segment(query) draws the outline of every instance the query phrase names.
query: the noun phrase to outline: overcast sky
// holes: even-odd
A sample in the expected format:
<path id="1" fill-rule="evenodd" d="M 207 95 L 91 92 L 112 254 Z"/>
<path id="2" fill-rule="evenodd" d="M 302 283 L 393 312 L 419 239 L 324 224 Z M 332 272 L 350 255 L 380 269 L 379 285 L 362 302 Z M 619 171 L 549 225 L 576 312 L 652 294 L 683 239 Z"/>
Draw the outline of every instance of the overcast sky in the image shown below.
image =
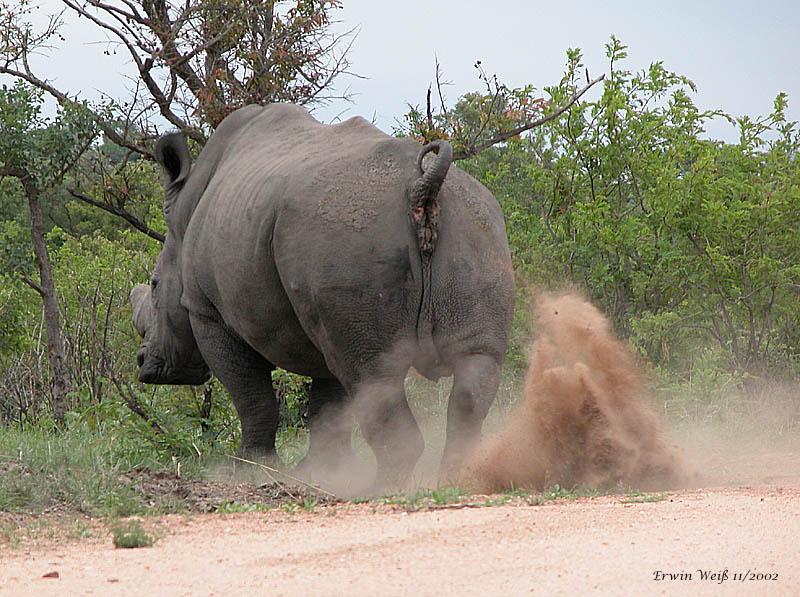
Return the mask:
<path id="1" fill-rule="evenodd" d="M 480 59 L 486 71 L 512 87 L 530 83 L 539 88 L 557 82 L 563 70 L 567 47 L 581 47 L 590 73 L 599 74 L 607 68 L 604 45 L 613 33 L 629 47 L 628 68 L 637 70 L 661 59 L 667 68 L 690 77 L 699 88 L 695 99 L 701 108 L 720 108 L 734 115 L 768 113 L 779 90 L 789 92 L 789 118 L 800 120 L 800 0 L 673 0 L 669 1 L 625 0 L 559 2 L 452 0 L 407 0 L 391 2 L 372 0 L 344 0 L 343 10 L 337 12 L 341 28 L 359 27 L 359 33 L 350 55 L 353 71 L 366 78 L 340 80 L 339 88 L 349 87 L 355 103 L 336 102 L 315 112 L 323 120 L 360 115 L 373 120 L 388 133 L 405 111 L 407 102 L 421 104 L 433 76 L 436 56 L 452 86 L 446 90 L 450 101 L 480 86 L 473 64 Z M 92 43 L 102 39 L 90 26 L 67 15 L 66 41 L 59 50 L 35 65 L 42 74 L 73 92 L 81 91 L 85 97 L 96 98 L 101 91 L 117 98 L 123 97 L 126 83 L 121 72 L 132 73 L 121 52 L 115 56 L 103 56 L 105 46 Z M 711 135 L 734 142 L 737 138 L 731 126 L 721 122 L 709 128 Z M 52 9 L 60 6 L 58 0 L 44 0 L 42 7 Z"/>

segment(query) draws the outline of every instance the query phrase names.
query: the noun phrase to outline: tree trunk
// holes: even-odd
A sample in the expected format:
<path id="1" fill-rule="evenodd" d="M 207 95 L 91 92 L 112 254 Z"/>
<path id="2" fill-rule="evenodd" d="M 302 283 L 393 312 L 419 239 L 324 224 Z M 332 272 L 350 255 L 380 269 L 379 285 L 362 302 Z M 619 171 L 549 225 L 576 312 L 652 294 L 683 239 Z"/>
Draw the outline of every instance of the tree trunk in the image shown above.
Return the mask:
<path id="1" fill-rule="evenodd" d="M 29 205 L 31 233 L 35 257 L 40 276 L 40 283 L 34 287 L 43 300 L 48 353 L 50 366 L 53 415 L 56 422 L 62 424 L 67 408 L 67 394 L 71 389 L 70 374 L 67 364 L 61 326 L 58 302 L 49 255 L 44 235 L 44 225 L 38 190 L 29 177 L 25 177 L 22 182 Z"/>

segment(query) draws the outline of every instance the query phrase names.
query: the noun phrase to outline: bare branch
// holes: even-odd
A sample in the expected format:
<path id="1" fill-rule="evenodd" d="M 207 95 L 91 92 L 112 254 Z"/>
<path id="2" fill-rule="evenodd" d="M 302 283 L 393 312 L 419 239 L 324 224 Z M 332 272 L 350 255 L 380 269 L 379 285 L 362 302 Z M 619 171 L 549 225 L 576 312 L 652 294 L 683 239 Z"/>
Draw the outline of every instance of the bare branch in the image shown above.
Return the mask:
<path id="1" fill-rule="evenodd" d="M 116 374 L 109 377 L 113 383 L 131 411 L 148 423 L 155 432 L 162 435 L 164 434 L 164 430 L 157 421 L 148 415 L 137 399 L 135 394 L 129 383 L 121 381 Z"/>
<path id="2" fill-rule="evenodd" d="M 23 274 L 18 274 L 20 279 L 27 285 L 39 294 L 40 296 L 45 297 L 45 291 L 42 287 L 29 277 Z"/>
<path id="3" fill-rule="evenodd" d="M 162 243 L 165 241 L 165 236 L 149 227 L 147 224 L 132 214 L 122 207 L 116 206 L 109 203 L 98 201 L 74 189 L 67 189 L 71 196 L 87 204 L 105 211 L 119 217 L 128 222 L 131 227 Z"/>
<path id="4" fill-rule="evenodd" d="M 29 73 L 24 72 L 5 66 L 0 66 L 0 74 L 6 74 L 24 80 L 35 87 L 44 91 L 56 99 L 61 106 L 65 107 L 73 105 L 75 102 L 64 93 L 60 91 L 47 82 Z M 131 150 L 152 159 L 152 153 L 144 147 L 131 142 L 121 136 L 107 120 L 99 115 L 93 110 L 89 109 L 89 113 L 94 121 L 101 130 L 111 141 L 117 145 Z"/>
<path id="5" fill-rule="evenodd" d="M 426 107 L 427 123 L 429 131 L 433 131 L 434 125 L 433 116 L 431 104 L 431 96 L 432 90 L 430 85 L 429 85 L 426 96 Z"/>
<path id="6" fill-rule="evenodd" d="M 573 94 L 567 101 L 554 111 L 543 117 L 511 130 L 499 134 L 475 146 L 470 147 L 465 150 L 454 152 L 453 160 L 459 160 L 474 156 L 486 149 L 496 144 L 507 140 L 555 119 L 568 110 L 594 85 L 606 77 L 601 75 Z"/>
<path id="7" fill-rule="evenodd" d="M 4 167 L 0 167 L 0 178 L 5 177 L 12 177 L 21 180 L 28 176 L 28 173 L 23 170 L 19 168 L 7 166 L 2 166 Z"/>
<path id="8" fill-rule="evenodd" d="M 62 0 L 63 3 L 78 14 L 88 19 L 101 28 L 113 34 L 127 49 L 138 71 L 141 78 L 159 109 L 160 114 L 173 125 L 191 137 L 201 143 L 205 141 L 205 137 L 201 132 L 182 120 L 170 110 L 170 105 L 161 88 L 151 75 L 151 71 L 154 65 L 154 59 L 151 55 L 142 61 L 136 46 L 130 41 L 127 35 L 134 35 L 132 29 L 124 24 L 127 34 L 116 27 L 100 19 L 71 0 Z M 102 8 L 108 6 L 99 2 L 91 1 L 91 5 Z"/>

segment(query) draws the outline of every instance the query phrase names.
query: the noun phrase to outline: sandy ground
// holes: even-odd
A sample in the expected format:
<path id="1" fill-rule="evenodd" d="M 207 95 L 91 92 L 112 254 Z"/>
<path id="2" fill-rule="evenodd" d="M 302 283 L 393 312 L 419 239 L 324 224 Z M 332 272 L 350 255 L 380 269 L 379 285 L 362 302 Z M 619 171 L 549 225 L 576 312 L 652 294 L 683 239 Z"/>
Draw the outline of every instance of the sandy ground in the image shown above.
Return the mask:
<path id="1" fill-rule="evenodd" d="M 667 494 L 660 502 L 624 503 L 625 496 L 608 496 L 522 505 L 406 512 L 368 505 L 328 506 L 313 513 L 291 514 L 279 511 L 229 515 L 170 516 L 149 523 L 163 536 L 152 549 L 114 550 L 109 538 L 26 546 L 0 554 L 0 595 L 404 595 L 573 594 L 800 595 L 800 484 L 795 476 L 790 484 L 698 490 Z M 767 574 L 775 580 L 735 580 L 733 575 Z M 655 580 L 676 572 L 692 575 L 684 580 Z M 702 572 L 728 574 L 724 580 L 702 579 Z M 59 578 L 42 577 L 56 571 Z"/>
<path id="2" fill-rule="evenodd" d="M 463 503 L 411 512 L 377 500 L 363 504 L 329 502 L 312 512 L 276 510 L 245 514 L 198 514 L 145 518 L 141 523 L 159 539 L 153 548 L 115 549 L 103 521 L 80 521 L 94 532 L 90 539 L 70 539 L 69 520 L 55 512 L 38 522 L 38 531 L 20 540 L 0 541 L 0 595 L 217 595 L 625 595 L 800 595 L 800 437 L 791 426 L 799 414 L 795 391 L 755 406 L 739 422 L 727 411 L 715 414 L 721 426 L 684 426 L 674 439 L 690 471 L 687 489 L 661 494 L 607 495 L 593 498 L 546 500 L 520 496 L 503 505 L 487 505 L 488 498 L 476 496 Z M 182 479 L 175 475 L 140 471 L 127 479 L 144 496 L 172 496 L 197 513 L 216 509 L 225 494 L 238 503 L 284 505 L 287 496 L 268 487 Z M 576 395 L 569 383 L 531 390 L 554 393 L 557 404 L 569 404 L 570 395 L 584 399 L 588 388 L 602 417 L 592 415 L 590 423 L 608 426 L 613 406 L 627 393 L 624 374 L 615 383 L 609 370 L 637 376 L 630 362 L 621 369 L 599 360 L 595 368 L 607 374 L 594 379 L 584 363 L 571 369 L 583 385 Z M 594 335 L 588 342 L 598 356 L 623 348 L 607 334 Z M 512 434 L 509 441 L 528 473 L 527 456 L 541 452 Z M 612 429 L 635 429 L 648 438 L 658 431 L 640 426 L 644 419 L 633 416 Z M 437 469 L 422 462 L 417 471 L 420 483 Z"/>
<path id="3" fill-rule="evenodd" d="M 722 439 L 709 434 L 691 433 L 680 439 L 697 471 L 696 488 L 643 497 L 630 494 L 542 502 L 517 497 L 513 505 L 410 511 L 376 501 L 364 504 L 341 503 L 316 507 L 316 511 L 288 513 L 281 508 L 259 513 L 174 515 L 141 519 L 147 529 L 160 538 L 154 547 L 129 550 L 115 549 L 103 521 L 80 520 L 94 535 L 75 540 L 75 520 L 58 513 L 43 517 L 16 547 L 0 541 L 0 596 L 41 595 L 495 595 L 541 594 L 556 595 L 800 595 L 800 442 L 784 442 L 741 433 Z M 44 576 L 57 571 L 58 578 Z"/>

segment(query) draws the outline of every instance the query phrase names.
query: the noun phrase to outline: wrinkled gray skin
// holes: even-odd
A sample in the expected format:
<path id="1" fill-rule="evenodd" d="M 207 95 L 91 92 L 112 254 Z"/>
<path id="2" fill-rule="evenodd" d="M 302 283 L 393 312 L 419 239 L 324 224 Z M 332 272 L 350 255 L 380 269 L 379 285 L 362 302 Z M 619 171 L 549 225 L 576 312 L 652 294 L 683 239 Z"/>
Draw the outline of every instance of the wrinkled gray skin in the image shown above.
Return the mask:
<path id="1" fill-rule="evenodd" d="M 275 366 L 313 378 L 309 404 L 311 443 L 307 460 L 334 469 L 349 457 L 352 419 L 335 416 L 356 397 L 369 407 L 352 409 L 377 460 L 379 481 L 407 477 L 423 450 L 423 439 L 404 395 L 404 378 L 411 365 L 430 378 L 454 374 L 454 385 L 449 399 L 443 471 L 453 470 L 479 435 L 482 422 L 496 393 L 508 337 L 514 297 L 514 284 L 503 219 L 496 201 L 484 186 L 433 152 L 418 166 L 419 143 L 389 137 L 360 117 L 335 125 L 321 125 L 300 107 L 278 104 L 241 108 L 222 121 L 193 166 L 183 137 L 175 133 L 161 138 L 155 151 L 165 173 L 165 213 L 169 232 L 149 285 L 138 285 L 131 293 L 134 324 L 143 339 L 137 358 L 142 382 L 160 384 L 200 384 L 213 372 L 230 392 L 242 425 L 242 452 L 273 454 L 279 413 L 270 378 Z M 432 190 L 440 209 L 437 242 L 430 261 L 429 309 L 423 308 L 423 271 L 413 209 L 412 187 L 437 168 L 447 179 Z"/>

